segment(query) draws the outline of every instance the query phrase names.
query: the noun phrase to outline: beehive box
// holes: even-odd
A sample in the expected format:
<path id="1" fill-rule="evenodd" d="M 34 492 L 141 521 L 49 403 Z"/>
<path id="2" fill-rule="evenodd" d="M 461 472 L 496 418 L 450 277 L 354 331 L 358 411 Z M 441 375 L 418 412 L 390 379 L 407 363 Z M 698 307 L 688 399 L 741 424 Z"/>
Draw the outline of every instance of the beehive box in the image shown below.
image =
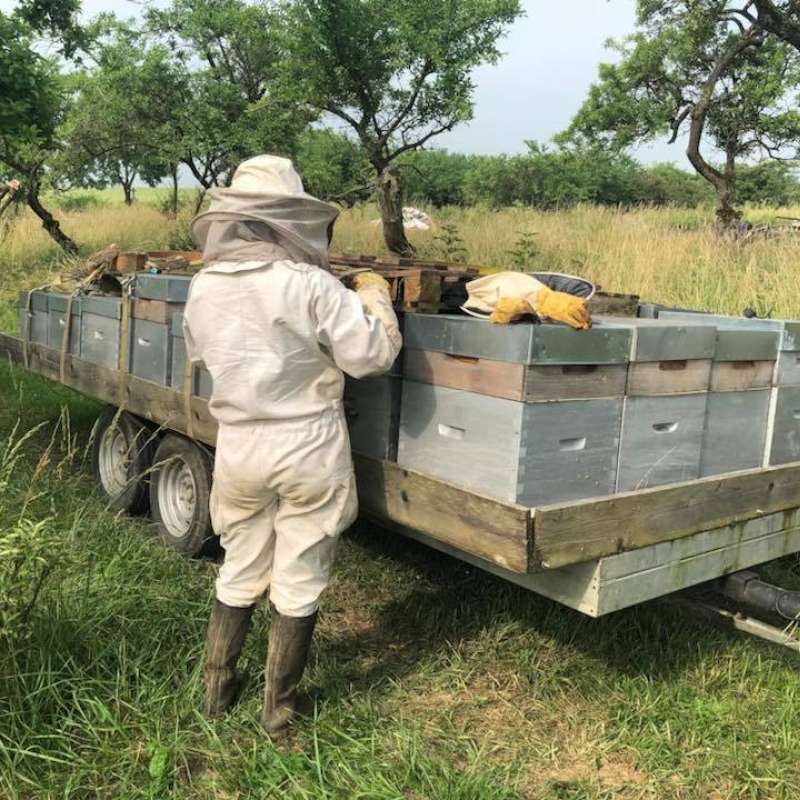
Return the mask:
<path id="1" fill-rule="evenodd" d="M 800 461 L 800 386 L 778 386 L 773 389 L 772 406 L 770 416 L 768 436 L 769 442 L 766 460 L 769 465 L 776 465 Z"/>
<path id="2" fill-rule="evenodd" d="M 702 324 L 715 325 L 719 330 L 736 329 L 751 331 L 767 331 L 779 333 L 778 359 L 774 384 L 784 386 L 800 386 L 800 321 L 750 318 L 698 313 L 683 311 L 660 311 L 658 319 L 677 320 L 688 320 Z"/>
<path id="3" fill-rule="evenodd" d="M 51 293 L 48 296 L 48 346 L 55 349 L 61 350 L 63 343 L 63 338 L 67 323 L 67 311 L 70 304 L 70 295 Z M 70 310 L 70 334 L 67 346 L 67 352 L 80 358 L 80 330 L 82 310 L 82 299 L 79 295 L 72 298 Z"/>
<path id="4" fill-rule="evenodd" d="M 35 291 L 31 293 L 27 291 L 19 291 L 19 329 L 21 338 L 37 344 L 48 345 L 48 328 L 49 324 L 48 295 L 42 291 Z"/>
<path id="5" fill-rule="evenodd" d="M 704 430 L 701 463 L 701 477 L 760 467 L 763 461 L 770 407 L 770 390 L 779 341 L 778 332 L 737 329 L 717 329 L 715 350 Z"/>
<path id="6" fill-rule="evenodd" d="M 183 329 L 183 313 L 175 313 L 170 322 L 171 355 L 170 360 L 170 376 L 169 385 L 179 391 L 183 390 L 185 379 L 186 351 Z M 206 399 L 210 398 L 213 386 L 213 382 L 210 374 L 204 366 L 195 363 L 193 368 L 192 379 L 192 391 L 193 395 Z"/>
<path id="7" fill-rule="evenodd" d="M 80 351 L 81 359 L 111 369 L 117 369 L 119 365 L 122 302 L 119 297 L 89 296 L 82 299 Z"/>
<path id="8" fill-rule="evenodd" d="M 397 461 L 398 436 L 402 385 L 402 379 L 396 375 L 386 375 L 363 378 L 358 380 L 348 377 L 345 384 L 344 403 L 352 451 L 372 458 L 391 461 Z"/>
<path id="9" fill-rule="evenodd" d="M 623 411 L 617 485 L 617 491 L 629 491 L 699 477 L 703 429 L 716 331 L 708 326 L 665 323 L 659 320 L 640 319 L 623 321 L 606 319 L 597 321 L 600 326 L 608 325 L 629 327 L 633 331 L 626 397 Z"/>
<path id="10" fill-rule="evenodd" d="M 521 324 L 509 326 L 498 326 L 479 319 L 449 315 L 410 315 L 406 323 L 404 376 L 411 380 L 523 402 L 620 396 L 624 393 L 631 332 L 622 329 L 594 330 L 577 332 L 561 326 Z"/>
<path id="11" fill-rule="evenodd" d="M 134 376 L 165 386 L 170 385 L 171 371 L 171 346 L 169 325 L 148 320 L 132 317 L 130 321 L 130 363 L 129 370 Z"/>
<path id="12" fill-rule="evenodd" d="M 407 380 L 403 380 L 398 457 L 399 465 L 434 475 L 484 494 L 531 506 L 552 502 L 604 495 L 613 492 L 616 474 L 622 404 L 621 398 L 526 403 Z"/>
<path id="13" fill-rule="evenodd" d="M 158 274 L 142 273 L 137 273 L 133 285 L 132 295 L 136 298 L 165 301 L 172 303 L 186 303 L 191 276 L 162 273 Z"/>

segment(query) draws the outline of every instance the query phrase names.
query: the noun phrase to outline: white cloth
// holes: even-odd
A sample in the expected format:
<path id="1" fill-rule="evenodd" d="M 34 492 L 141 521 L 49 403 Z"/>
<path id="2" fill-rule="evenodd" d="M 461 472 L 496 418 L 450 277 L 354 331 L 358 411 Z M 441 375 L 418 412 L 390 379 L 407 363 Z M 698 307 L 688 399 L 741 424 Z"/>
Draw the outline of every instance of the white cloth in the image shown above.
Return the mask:
<path id="1" fill-rule="evenodd" d="M 304 618 L 317 610 L 320 596 L 329 583 L 338 535 L 354 521 L 357 513 L 357 499 L 346 426 L 340 410 L 332 410 L 307 420 L 261 422 L 219 427 L 211 505 L 212 522 L 227 553 L 216 583 L 217 598 L 228 606 L 245 607 L 257 602 L 269 590 L 270 599 L 281 614 Z"/>
<path id="2" fill-rule="evenodd" d="M 387 294 L 376 288 L 364 289 L 358 295 L 344 287 L 337 278 L 312 265 L 283 261 L 260 267 L 245 262 L 211 265 L 193 278 L 184 317 L 187 354 L 191 361 L 203 361 L 214 380 L 209 409 L 217 421 L 226 424 L 313 416 L 341 405 L 344 384 L 343 371 L 355 378 L 388 371 L 398 354 L 402 343 L 397 321 Z"/>
<path id="3" fill-rule="evenodd" d="M 498 299 L 504 297 L 529 299 L 533 303 L 539 290 L 543 287 L 542 283 L 531 275 L 521 272 L 503 271 L 480 277 L 467 283 L 466 287 L 468 298 L 462 310 L 474 310 L 489 314 L 493 311 Z"/>

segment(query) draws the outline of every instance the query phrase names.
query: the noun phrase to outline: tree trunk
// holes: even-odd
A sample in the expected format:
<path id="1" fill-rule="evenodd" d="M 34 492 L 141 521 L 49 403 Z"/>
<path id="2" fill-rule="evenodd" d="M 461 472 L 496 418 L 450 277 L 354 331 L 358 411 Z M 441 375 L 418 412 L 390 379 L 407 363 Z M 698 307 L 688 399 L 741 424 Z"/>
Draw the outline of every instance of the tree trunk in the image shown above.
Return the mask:
<path id="1" fill-rule="evenodd" d="M 177 218 L 179 209 L 179 196 L 178 173 L 178 166 L 174 165 L 171 171 L 172 185 L 171 208 L 172 217 Z"/>
<path id="2" fill-rule="evenodd" d="M 724 169 L 715 183 L 717 199 L 716 217 L 718 226 L 722 232 L 727 232 L 736 227 L 741 220 L 741 213 L 734 208 L 736 192 L 735 155 L 735 141 L 729 141 L 726 146 L 726 160 Z"/>
<path id="3" fill-rule="evenodd" d="M 124 194 L 124 202 L 126 206 L 131 206 L 133 203 L 133 192 L 132 181 L 130 182 L 123 181 L 122 186 Z"/>
<path id="4" fill-rule="evenodd" d="M 403 222 L 403 206 L 402 187 L 399 174 L 394 166 L 390 164 L 381 166 L 375 165 L 378 172 L 378 196 L 384 239 L 386 245 L 390 252 L 405 256 L 414 255 L 415 249 L 406 237 Z"/>
<path id="5" fill-rule="evenodd" d="M 72 239 L 61 230 L 60 224 L 42 204 L 39 195 L 40 188 L 38 179 L 30 178 L 28 185 L 26 198 L 29 206 L 42 222 L 42 226 L 65 253 L 75 257 L 78 253 L 78 246 Z"/>

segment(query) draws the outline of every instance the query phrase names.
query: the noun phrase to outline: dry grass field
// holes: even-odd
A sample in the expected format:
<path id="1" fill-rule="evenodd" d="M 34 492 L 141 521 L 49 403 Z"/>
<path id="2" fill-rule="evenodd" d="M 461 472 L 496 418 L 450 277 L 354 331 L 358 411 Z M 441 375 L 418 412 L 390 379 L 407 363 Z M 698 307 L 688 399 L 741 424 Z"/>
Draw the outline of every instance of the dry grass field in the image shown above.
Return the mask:
<path id="1" fill-rule="evenodd" d="M 97 408 L 93 402 L 0 363 L 0 796 L 5 800 L 233 800 L 240 797 L 303 800 L 793 800 L 800 794 L 800 696 L 796 655 L 707 627 L 671 606 L 655 602 L 594 621 L 402 538 L 363 525 L 345 535 L 334 581 L 326 598 L 309 676 L 324 694 L 313 721 L 302 724 L 288 749 L 271 748 L 257 728 L 266 613 L 261 610 L 242 662 L 249 679 L 241 702 L 229 718 L 209 725 L 199 714 L 202 640 L 216 564 L 208 560 L 186 561 L 162 547 L 145 519 L 118 518 L 102 507 L 88 475 L 86 445 Z M 521 209 L 492 212 L 476 209 L 433 212 L 439 224 L 455 225 L 473 263 L 500 268 L 514 263 L 509 253 L 523 233 L 536 233 L 534 266 L 581 273 L 616 291 L 636 291 L 651 299 L 735 312 L 747 305 L 800 317 L 799 242 L 790 236 L 742 244 L 716 239 L 706 211 L 576 209 L 548 215 Z M 162 247 L 181 243 L 183 226 L 164 219 L 144 194 L 133 209 L 108 204 L 63 214 L 64 226 L 87 252 L 114 241 L 125 247 Z M 0 242 L 0 324 L 14 327 L 17 289 L 44 283 L 58 256 L 31 218 L 22 217 Z M 371 208 L 346 211 L 335 234 L 338 250 L 379 252 Z M 786 585 L 800 589 L 800 567 L 793 558 L 772 566 L 772 574 Z M 423 254 L 439 249 L 435 232 L 413 236 Z M 769 219 L 777 212 L 752 210 L 751 217 Z"/>

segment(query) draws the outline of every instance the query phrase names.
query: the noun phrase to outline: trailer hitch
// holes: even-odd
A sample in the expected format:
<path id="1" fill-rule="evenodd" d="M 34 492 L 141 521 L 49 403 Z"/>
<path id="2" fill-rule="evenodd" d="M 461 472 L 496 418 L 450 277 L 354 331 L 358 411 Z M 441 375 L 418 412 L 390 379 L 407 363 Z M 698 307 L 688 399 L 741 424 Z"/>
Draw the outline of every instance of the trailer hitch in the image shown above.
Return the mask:
<path id="1" fill-rule="evenodd" d="M 800 592 L 787 590 L 761 580 L 755 571 L 745 570 L 721 578 L 717 589 L 723 596 L 745 607 L 778 623 L 786 624 L 800 620 Z"/>

